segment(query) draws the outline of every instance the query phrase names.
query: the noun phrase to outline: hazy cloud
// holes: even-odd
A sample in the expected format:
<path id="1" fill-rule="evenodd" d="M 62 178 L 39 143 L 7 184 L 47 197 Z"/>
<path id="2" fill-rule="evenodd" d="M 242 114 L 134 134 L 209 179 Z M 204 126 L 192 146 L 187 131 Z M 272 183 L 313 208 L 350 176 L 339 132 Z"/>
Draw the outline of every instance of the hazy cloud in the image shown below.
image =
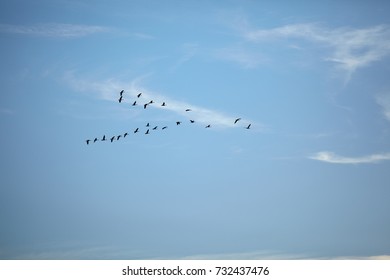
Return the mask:
<path id="1" fill-rule="evenodd" d="M 329 163 L 342 164 L 351 164 L 372 163 L 376 163 L 387 160 L 390 160 L 390 153 L 376 154 L 369 155 L 360 157 L 348 157 L 340 156 L 332 152 L 324 151 L 316 153 L 308 157 L 311 159 L 325 162 Z"/>
<path id="2" fill-rule="evenodd" d="M 377 103 L 382 107 L 383 113 L 385 117 L 389 122 L 390 120 L 390 94 L 386 94 L 388 95 L 378 95 L 376 98 Z"/>
<path id="3" fill-rule="evenodd" d="M 111 29 L 106 27 L 94 25 L 62 24 L 64 23 L 43 23 L 45 24 L 21 25 L 0 24 L 0 33 L 7 33 L 24 35 L 44 37 L 53 37 L 70 38 L 81 37 L 97 33 L 109 32 Z"/>

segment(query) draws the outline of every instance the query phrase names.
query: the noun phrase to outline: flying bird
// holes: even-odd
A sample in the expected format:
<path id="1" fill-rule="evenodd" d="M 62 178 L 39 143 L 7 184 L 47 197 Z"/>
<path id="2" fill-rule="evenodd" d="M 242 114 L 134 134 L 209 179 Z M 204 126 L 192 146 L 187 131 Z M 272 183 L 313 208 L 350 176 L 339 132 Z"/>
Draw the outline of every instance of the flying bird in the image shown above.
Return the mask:
<path id="1" fill-rule="evenodd" d="M 124 92 L 123 88 L 120 92 L 120 96 L 122 96 Z"/>
<path id="2" fill-rule="evenodd" d="M 182 123 L 179 121 L 177 121 L 176 124 L 179 125 Z"/>
<path id="3" fill-rule="evenodd" d="M 166 103 L 164 101 L 161 106 L 166 106 Z"/>
<path id="4" fill-rule="evenodd" d="M 210 128 L 212 126 L 210 124 L 205 127 L 206 128 Z"/>
<path id="5" fill-rule="evenodd" d="M 114 136 L 110 138 L 111 144 L 115 138 L 115 136 Z"/>
<path id="6" fill-rule="evenodd" d="M 191 109 L 187 109 L 185 110 L 186 112 L 193 111 Z"/>
<path id="7" fill-rule="evenodd" d="M 145 134 L 149 134 L 149 130 L 148 128 Z"/>
<path id="8" fill-rule="evenodd" d="M 147 122 L 146 127 L 149 127 L 151 125 L 148 123 Z"/>
<path id="9" fill-rule="evenodd" d="M 157 126 L 156 126 L 152 129 L 155 130 L 159 127 Z"/>
<path id="10" fill-rule="evenodd" d="M 95 138 L 94 140 L 94 144 L 97 140 L 98 142 L 98 138 Z"/>
<path id="11" fill-rule="evenodd" d="M 167 129 L 167 126 L 164 126 L 162 129 L 162 130 Z"/>
<path id="12" fill-rule="evenodd" d="M 235 118 L 234 124 L 238 123 L 237 122 L 241 120 L 241 118 L 237 118 L 236 120 Z"/>
<path id="13" fill-rule="evenodd" d="M 120 104 L 122 102 L 123 98 L 123 96 L 120 96 L 119 100 L 118 100 Z"/>
<path id="14" fill-rule="evenodd" d="M 150 100 L 148 104 L 150 104 L 154 103 L 152 99 L 151 102 Z"/>
<path id="15" fill-rule="evenodd" d="M 137 133 L 139 129 L 140 128 L 135 128 L 137 129 L 133 132 L 136 133 Z"/>
<path id="16" fill-rule="evenodd" d="M 137 96 L 138 99 L 142 94 L 143 93 L 139 93 Z"/>
<path id="17" fill-rule="evenodd" d="M 127 132 L 123 135 L 124 139 L 128 134 Z"/>
<path id="18" fill-rule="evenodd" d="M 89 142 L 92 140 L 87 139 L 89 140 L 86 140 L 87 145 L 89 145 Z"/>
<path id="19" fill-rule="evenodd" d="M 192 123 L 196 122 L 194 120 L 190 120 L 191 124 Z"/>
<path id="20" fill-rule="evenodd" d="M 250 129 L 251 124 L 249 124 L 246 128 L 246 129 Z"/>
<path id="21" fill-rule="evenodd" d="M 101 140 L 102 141 L 106 141 L 106 139 L 105 134 Z"/>
<path id="22" fill-rule="evenodd" d="M 145 105 L 144 103 L 144 108 L 145 110 L 148 105 L 147 102 Z"/>
<path id="23" fill-rule="evenodd" d="M 117 138 L 118 141 L 119 139 L 121 136 L 122 135 L 118 135 Z"/>
<path id="24" fill-rule="evenodd" d="M 133 106 L 137 106 L 135 105 L 137 104 L 135 100 L 133 104 L 131 105 Z"/>

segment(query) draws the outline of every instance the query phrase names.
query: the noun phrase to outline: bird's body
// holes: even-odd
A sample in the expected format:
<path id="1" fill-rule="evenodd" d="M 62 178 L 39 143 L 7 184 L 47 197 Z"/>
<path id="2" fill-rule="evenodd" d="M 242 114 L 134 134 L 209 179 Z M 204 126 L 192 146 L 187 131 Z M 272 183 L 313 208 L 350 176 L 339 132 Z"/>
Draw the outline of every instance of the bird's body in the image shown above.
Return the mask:
<path id="1" fill-rule="evenodd" d="M 163 126 L 165 127 L 162 127 L 162 130 L 167 129 L 167 126 Z"/>
<path id="2" fill-rule="evenodd" d="M 147 102 L 145 105 L 144 103 L 144 108 L 145 110 L 148 105 Z"/>
<path id="3" fill-rule="evenodd" d="M 123 88 L 120 92 L 120 96 L 122 96 L 124 92 Z"/>
<path id="4" fill-rule="evenodd" d="M 119 100 L 118 100 L 120 104 L 122 102 L 123 98 L 123 96 L 120 96 Z"/>
<path id="5" fill-rule="evenodd" d="M 158 126 L 156 126 L 152 129 L 154 130 L 157 130 Z"/>
<path id="6" fill-rule="evenodd" d="M 190 120 L 191 124 L 192 123 L 196 122 L 194 120 Z"/>
<path id="7" fill-rule="evenodd" d="M 115 136 L 114 136 L 110 138 L 110 141 L 113 142 L 115 138 Z"/>
<path id="8" fill-rule="evenodd" d="M 119 140 L 121 136 L 122 135 L 118 135 L 117 138 L 117 140 Z"/>
<path id="9" fill-rule="evenodd" d="M 134 133 L 137 133 L 139 129 L 140 128 L 136 128 L 134 131 Z"/>
<path id="10" fill-rule="evenodd" d="M 249 124 L 246 128 L 246 129 L 250 129 L 251 124 Z"/>
<path id="11" fill-rule="evenodd" d="M 151 101 L 150 100 L 148 104 L 151 104 L 155 102 L 152 100 Z"/>
<path id="12" fill-rule="evenodd" d="M 106 139 L 105 135 L 104 135 L 101 141 L 106 141 Z"/>
<path id="13" fill-rule="evenodd" d="M 205 127 L 206 128 L 210 128 L 212 126 L 210 124 Z"/>
<path id="14" fill-rule="evenodd" d="M 241 121 L 241 118 L 237 118 L 236 120 L 235 118 L 234 124 L 236 124 L 240 119 Z"/>
<path id="15" fill-rule="evenodd" d="M 148 123 L 147 122 L 146 127 L 149 127 L 151 125 Z"/>
<path id="16" fill-rule="evenodd" d="M 149 129 L 147 129 L 147 132 L 146 130 L 145 134 L 149 134 Z"/>
<path id="17" fill-rule="evenodd" d="M 137 104 L 135 100 L 133 104 L 131 105 L 133 106 L 137 106 L 135 105 Z"/>
<path id="18" fill-rule="evenodd" d="M 191 109 L 187 109 L 185 110 L 186 112 L 193 111 Z"/>
<path id="19" fill-rule="evenodd" d="M 176 124 L 179 125 L 182 123 L 179 121 L 177 121 Z"/>
<path id="20" fill-rule="evenodd" d="M 137 96 L 138 99 L 142 94 L 143 93 L 139 93 Z"/>
<path id="21" fill-rule="evenodd" d="M 92 140 L 87 139 L 89 140 L 86 140 L 87 145 L 89 145 L 89 142 Z"/>
<path id="22" fill-rule="evenodd" d="M 98 138 L 95 138 L 93 142 L 96 143 L 94 142 L 98 141 Z"/>
<path id="23" fill-rule="evenodd" d="M 161 106 L 166 106 L 166 103 L 164 101 Z"/>
<path id="24" fill-rule="evenodd" d="M 129 134 L 127 132 L 126 133 L 125 132 L 123 136 L 124 138 Z"/>

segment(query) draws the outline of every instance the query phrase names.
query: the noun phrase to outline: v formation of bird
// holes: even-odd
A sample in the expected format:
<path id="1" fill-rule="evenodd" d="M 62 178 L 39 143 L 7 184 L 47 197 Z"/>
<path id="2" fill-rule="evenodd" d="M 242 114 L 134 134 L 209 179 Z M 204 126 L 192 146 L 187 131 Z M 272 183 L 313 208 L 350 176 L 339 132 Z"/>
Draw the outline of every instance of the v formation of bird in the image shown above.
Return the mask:
<path id="1" fill-rule="evenodd" d="M 118 141 L 121 137 L 125 138 L 130 134 L 127 132 L 123 133 L 125 134 L 115 135 L 106 139 L 105 135 L 100 139 L 96 137 L 93 140 L 89 139 L 86 140 L 86 144 L 88 145 L 92 142 L 94 143 L 100 140 L 101 141 L 110 141 L 111 143 L 115 141 Z M 147 135 L 151 133 L 151 130 L 158 130 L 158 126 L 154 126 L 152 129 L 149 122 L 146 125 L 147 130 L 143 133 Z M 118 102 L 121 103 L 124 101 L 124 95 L 125 90 L 122 89 L 119 93 L 119 97 Z M 133 101 L 132 106 L 136 106 L 139 105 L 137 101 L 141 97 L 142 93 L 139 93 L 136 95 L 137 99 Z M 151 100 L 147 103 L 143 103 L 143 108 L 146 109 L 151 104 L 156 103 L 152 100 Z M 138 126 L 133 132 L 133 134 L 140 133 L 140 129 Z M 242 119 L 240 118 L 236 118 L 233 123 L 236 124 Z M 182 121 L 176 121 L 176 126 L 182 125 Z M 162 102 L 161 106 L 163 107 L 168 106 L 166 102 Z M 246 125 L 248 126 L 244 126 L 245 129 L 250 129 L 251 125 L 251 124 Z M 189 108 L 188 108 L 184 111 L 186 112 L 190 112 L 193 110 Z M 168 128 L 168 126 L 163 126 L 160 130 L 164 130 Z M 207 128 L 211 128 L 211 124 L 209 124 L 204 127 Z M 190 118 L 190 123 L 195 123 L 195 120 L 191 119 Z"/>

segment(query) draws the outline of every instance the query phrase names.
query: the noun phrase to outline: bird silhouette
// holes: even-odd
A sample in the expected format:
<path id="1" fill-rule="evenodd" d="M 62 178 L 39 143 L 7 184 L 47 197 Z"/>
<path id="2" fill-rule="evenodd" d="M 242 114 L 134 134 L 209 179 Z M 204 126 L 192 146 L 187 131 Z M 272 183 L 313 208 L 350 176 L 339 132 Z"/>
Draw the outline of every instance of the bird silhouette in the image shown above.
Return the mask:
<path id="1" fill-rule="evenodd" d="M 210 128 L 212 126 L 210 124 L 205 127 L 206 128 Z"/>
<path id="2" fill-rule="evenodd" d="M 158 126 L 156 126 L 152 129 L 154 130 L 157 130 Z"/>
<path id="3" fill-rule="evenodd" d="M 137 104 L 135 100 L 133 104 L 131 105 L 133 106 L 137 106 L 135 105 Z"/>
<path id="4" fill-rule="evenodd" d="M 176 124 L 179 125 L 182 123 L 179 121 L 177 121 Z"/>
<path id="5" fill-rule="evenodd" d="M 162 127 L 162 130 L 167 129 L 167 126 L 163 126 L 165 127 Z"/>
<path id="6" fill-rule="evenodd" d="M 134 130 L 134 133 L 137 133 L 139 129 L 140 128 L 136 128 L 136 130 Z"/>
<path id="7" fill-rule="evenodd" d="M 148 104 L 151 104 L 155 102 L 152 100 L 151 101 L 150 100 Z"/>
<path id="8" fill-rule="evenodd" d="M 240 119 L 241 121 L 241 118 L 237 118 L 236 120 L 235 118 L 234 124 L 236 124 Z"/>
<path id="9" fill-rule="evenodd" d="M 145 134 L 149 134 L 149 130 L 148 128 Z"/>
<path id="10" fill-rule="evenodd" d="M 105 134 L 101 140 L 102 141 L 106 141 L 106 139 Z"/>
<path id="11" fill-rule="evenodd" d="M 110 138 L 111 143 L 114 141 L 115 137 L 116 136 L 114 136 Z"/>
<path id="12" fill-rule="evenodd" d="M 86 140 L 87 145 L 89 145 L 89 142 L 92 140 L 87 139 L 89 140 Z"/>
<path id="13" fill-rule="evenodd" d="M 123 136 L 124 138 L 129 134 L 127 132 L 126 133 L 125 132 Z"/>
<path id="14" fill-rule="evenodd" d="M 193 111 L 191 109 L 187 109 L 185 110 L 186 112 Z"/>
<path id="15" fill-rule="evenodd" d="M 123 96 L 120 96 L 119 100 L 118 100 L 120 104 L 122 102 L 123 98 Z"/>
<path id="16" fill-rule="evenodd" d="M 143 93 L 139 93 L 137 96 L 138 99 L 142 94 Z"/>
<path id="17" fill-rule="evenodd" d="M 251 124 L 249 124 L 246 128 L 246 129 L 250 129 Z"/>
<path id="18" fill-rule="evenodd" d="M 148 123 L 147 122 L 146 127 L 149 127 L 151 125 Z"/>
<path id="19" fill-rule="evenodd" d="M 118 141 L 119 139 L 121 136 L 122 135 L 118 135 L 117 138 Z"/>
<path id="20" fill-rule="evenodd" d="M 166 103 L 164 101 L 161 106 L 166 106 Z"/>
<path id="21" fill-rule="evenodd" d="M 124 92 L 123 88 L 120 92 L 120 96 L 122 96 Z"/>
<path id="22" fill-rule="evenodd" d="M 98 141 L 98 138 L 95 138 L 93 142 L 96 143 L 94 142 Z"/>
<path id="23" fill-rule="evenodd" d="M 148 105 L 147 102 L 145 105 L 144 103 L 144 108 L 145 110 Z"/>
<path id="24" fill-rule="evenodd" d="M 190 120 L 191 124 L 192 123 L 196 122 L 194 120 Z"/>

